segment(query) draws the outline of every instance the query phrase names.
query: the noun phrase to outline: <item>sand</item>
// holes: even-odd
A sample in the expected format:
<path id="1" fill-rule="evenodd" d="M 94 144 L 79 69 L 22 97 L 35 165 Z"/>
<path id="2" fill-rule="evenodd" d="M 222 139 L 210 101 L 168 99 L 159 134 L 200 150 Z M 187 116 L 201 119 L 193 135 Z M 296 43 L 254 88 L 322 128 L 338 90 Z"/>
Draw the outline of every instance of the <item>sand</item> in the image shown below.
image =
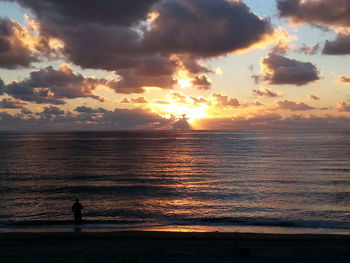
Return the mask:
<path id="1" fill-rule="evenodd" d="M 179 262 L 184 263 L 189 262 L 193 263 L 198 262 L 276 262 L 280 263 L 289 262 L 297 263 L 308 262 L 350 262 L 350 235 L 296 235 L 262 234 L 224 233 L 189 233 L 134 231 L 125 231 L 124 232 L 90 233 L 0 233 L 0 262 L 5 263 L 48 262 L 52 263 L 91 262 L 105 263 L 114 262 Z"/>

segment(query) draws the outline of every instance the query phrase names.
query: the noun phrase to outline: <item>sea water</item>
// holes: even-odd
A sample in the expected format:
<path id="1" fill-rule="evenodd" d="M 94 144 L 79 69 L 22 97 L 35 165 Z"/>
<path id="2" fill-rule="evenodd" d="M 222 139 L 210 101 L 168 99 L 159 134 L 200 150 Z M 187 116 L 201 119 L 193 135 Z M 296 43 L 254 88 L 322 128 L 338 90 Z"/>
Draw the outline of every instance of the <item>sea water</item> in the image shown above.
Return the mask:
<path id="1" fill-rule="evenodd" d="M 71 205 L 77 197 L 84 206 L 83 216 L 86 223 L 97 228 L 109 226 L 120 228 L 136 225 L 141 226 L 273 226 L 296 227 L 321 227 L 339 229 L 350 229 L 350 131 L 126 131 L 122 132 L 72 132 L 50 133 L 0 133 L 0 228 L 21 228 L 37 226 L 63 226 L 71 223 L 72 218 Z"/>

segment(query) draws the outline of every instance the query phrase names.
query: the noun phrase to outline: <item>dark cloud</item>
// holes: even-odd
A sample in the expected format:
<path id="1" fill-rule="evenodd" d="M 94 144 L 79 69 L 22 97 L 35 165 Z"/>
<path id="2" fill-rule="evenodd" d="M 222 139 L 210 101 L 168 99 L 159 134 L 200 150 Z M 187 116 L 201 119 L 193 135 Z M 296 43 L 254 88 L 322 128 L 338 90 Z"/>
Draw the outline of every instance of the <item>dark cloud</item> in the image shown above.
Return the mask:
<path id="1" fill-rule="evenodd" d="M 171 129 L 176 120 L 172 119 L 166 119 L 148 110 L 136 109 L 131 110 L 123 109 L 117 109 L 110 111 L 99 108 L 95 109 L 89 108 L 79 108 L 80 111 L 77 115 L 70 112 L 65 112 L 61 109 L 55 106 L 48 106 L 50 107 L 45 107 L 43 111 L 32 115 L 31 112 L 20 112 L 22 113 L 12 115 L 5 112 L 0 112 L 0 129 L 5 130 L 82 130 L 86 129 L 93 130 L 118 130 L 139 129 L 143 130 L 148 129 Z"/>
<path id="2" fill-rule="evenodd" d="M 83 25 L 62 27 L 61 25 L 56 25 L 53 29 L 59 38 L 63 40 L 65 44 L 64 53 L 72 62 L 85 68 L 101 69 L 113 71 L 113 70 L 129 68 L 133 68 L 139 65 L 143 54 L 140 41 L 140 37 L 138 33 L 130 28 L 121 26 L 107 27 L 99 24 L 89 25 Z"/>
<path id="3" fill-rule="evenodd" d="M 282 55 L 273 53 L 269 53 L 269 55 L 262 59 L 262 63 L 264 72 L 263 79 L 267 81 L 270 84 L 290 84 L 299 86 L 308 84 L 320 79 L 319 76 L 319 72 L 315 65 L 309 62 L 303 62 L 296 60 L 288 58 Z"/>
<path id="4" fill-rule="evenodd" d="M 79 113 L 87 113 L 91 114 L 98 113 L 103 113 L 108 112 L 105 109 L 101 108 L 94 109 L 90 107 L 84 106 L 79 106 L 74 109 L 74 111 L 75 111 Z"/>
<path id="5" fill-rule="evenodd" d="M 178 57 L 180 58 L 180 59 L 185 68 L 191 73 L 195 75 L 197 74 L 204 73 L 213 73 L 213 70 L 210 69 L 203 64 L 198 57 L 194 56 L 187 56 L 183 55 Z"/>
<path id="6" fill-rule="evenodd" d="M 239 101 L 238 99 L 234 98 L 230 98 L 226 95 L 218 94 L 212 94 L 212 95 L 215 99 L 217 102 L 216 106 L 219 107 L 238 107 L 242 106 Z"/>
<path id="7" fill-rule="evenodd" d="M 271 89 L 266 88 L 262 88 L 264 89 L 253 90 L 253 93 L 255 96 L 268 98 L 272 98 L 280 96 L 277 92 Z"/>
<path id="8" fill-rule="evenodd" d="M 48 23 L 62 24 L 64 25 L 69 24 L 76 25 L 81 23 L 94 24 L 102 24 L 107 26 L 114 25 L 129 25 L 134 23 L 139 20 L 144 19 L 152 6 L 152 5 L 159 0 L 130 0 L 126 1 L 122 0 L 53 0 L 10 0 L 17 2 L 23 6 L 28 8 L 34 12 L 40 19 Z"/>
<path id="9" fill-rule="evenodd" d="M 4 94 L 5 84 L 1 78 L 0 80 L 0 95 L 3 95 Z"/>
<path id="10" fill-rule="evenodd" d="M 285 101 L 281 101 L 277 102 L 276 109 L 284 110 L 297 111 L 302 111 L 311 110 L 315 109 L 315 108 L 311 106 L 301 102 L 302 103 L 297 103 L 292 101 L 284 100 Z"/>
<path id="11" fill-rule="evenodd" d="M 22 101 L 13 99 L 11 98 L 5 98 L 0 101 L 0 109 L 24 109 L 25 102 L 24 104 Z"/>
<path id="12" fill-rule="evenodd" d="M 251 76 L 251 77 L 253 80 L 255 84 L 259 84 L 263 79 L 263 76 L 256 74 L 252 75 Z"/>
<path id="13" fill-rule="evenodd" d="M 154 56 L 141 58 L 140 59 L 137 65 L 135 65 L 133 69 L 122 69 L 118 71 L 118 75 L 120 76 L 120 80 L 113 80 L 109 83 L 109 87 L 113 89 L 118 93 L 130 94 L 135 93 L 143 93 L 146 87 L 156 87 L 164 89 L 171 89 L 174 84 L 176 84 L 176 81 L 173 76 L 176 70 L 177 66 L 177 62 L 168 56 L 163 56 L 158 55 Z"/>
<path id="14" fill-rule="evenodd" d="M 318 0 L 314 1 L 294 0 L 277 0 L 277 6 L 281 17 L 286 17 L 291 18 L 294 22 L 301 23 L 308 23 L 320 26 L 326 26 L 324 27 L 335 26 L 339 26 L 346 27 L 350 26 L 350 2 L 347 0 Z"/>
<path id="15" fill-rule="evenodd" d="M 145 19 L 149 10 L 157 0 L 134 0 L 128 1 L 116 0 L 86 1 L 82 0 L 74 1 L 62 0 L 64 1 L 52 0 L 45 1 L 27 0 L 13 0 L 32 11 L 40 24 L 41 34 L 48 38 L 53 37 L 62 40 L 64 44 L 62 51 L 72 62 L 85 68 L 112 70 L 132 68 L 138 65 L 143 54 L 140 34 L 134 29 L 139 21 Z"/>
<path id="16" fill-rule="evenodd" d="M 318 53 L 320 49 L 320 44 L 317 44 L 313 46 L 309 46 L 305 44 L 304 44 L 296 50 L 299 54 L 300 53 L 308 55 L 314 55 Z"/>
<path id="17" fill-rule="evenodd" d="M 154 22 L 153 28 L 145 34 L 145 44 L 149 50 L 156 51 L 163 51 L 171 53 L 175 53 L 196 55 L 202 57 L 210 57 L 222 55 L 238 50 L 247 48 L 253 44 L 262 40 L 268 34 L 272 34 L 272 29 L 269 21 L 260 18 L 252 12 L 242 1 L 210 0 L 169 0 L 160 2 L 156 9 L 159 13 L 158 17 Z"/>
<path id="18" fill-rule="evenodd" d="M 117 109 L 113 111 L 108 111 L 104 113 L 100 121 L 106 125 L 114 126 L 119 129 L 152 129 L 169 124 L 169 120 L 163 118 L 158 115 L 157 114 L 147 110 L 137 109 L 128 110 L 126 109 Z"/>
<path id="19" fill-rule="evenodd" d="M 206 82 L 202 75 L 213 72 L 201 63 L 199 59 L 214 57 L 247 48 L 271 35 L 273 31 L 270 22 L 257 16 L 241 1 L 215 0 L 162 0 L 133 0 L 129 1 L 115 0 L 87 1 L 49 0 L 12 0 L 32 11 L 40 25 L 40 34 L 44 39 L 59 38 L 63 43 L 62 53 L 72 62 L 84 68 L 100 69 L 115 71 L 120 77 L 120 81 L 113 81 L 109 84 L 116 92 L 129 94 L 134 93 L 142 93 L 147 86 L 169 89 L 176 83 L 173 76 L 179 65 L 189 71 L 197 82 Z M 159 16 L 149 25 L 144 21 L 150 11 L 158 12 Z M 7 49 L 6 44 L 0 42 L 0 48 Z M 205 88 L 209 87 L 208 83 L 199 86 Z"/>
<path id="20" fill-rule="evenodd" d="M 49 107 L 44 107 L 43 111 L 39 114 L 44 115 L 61 115 L 65 114 L 65 111 L 59 108 L 60 107 L 52 106 L 47 106 Z"/>
<path id="21" fill-rule="evenodd" d="M 0 18 L 0 68 L 13 69 L 20 67 L 27 67 L 33 62 L 39 61 L 38 60 L 31 50 L 28 47 L 21 38 L 22 35 L 25 34 L 25 30 L 16 22 L 5 18 Z"/>
<path id="22" fill-rule="evenodd" d="M 55 110 L 47 110 L 48 115 L 43 112 L 34 115 L 31 112 L 15 114 L 10 114 L 6 112 L 0 112 L 0 130 L 84 130 L 126 130 L 137 129 L 141 130 L 150 129 L 184 129 L 188 124 L 185 117 L 179 120 L 171 119 L 166 119 L 150 111 L 138 109 L 133 110 L 119 109 L 111 111 L 104 110 L 99 114 L 94 114 L 99 109 L 93 109 L 93 113 L 85 113 L 73 114 L 69 112 L 62 114 L 62 109 Z M 204 129 L 252 130 L 267 129 L 271 130 L 276 129 L 318 129 L 333 130 L 350 129 L 350 118 L 329 116 L 319 117 L 314 116 L 306 117 L 299 115 L 294 115 L 290 117 L 284 118 L 280 115 L 275 113 L 264 113 L 255 115 L 248 117 L 238 117 L 207 119 L 198 120 L 198 125 Z"/>
<path id="23" fill-rule="evenodd" d="M 133 70 L 119 70 L 118 75 L 122 78 L 119 80 L 113 80 L 108 83 L 108 86 L 114 90 L 118 93 L 130 94 L 135 93 L 142 93 L 145 91 L 145 87 L 156 87 L 164 89 L 170 89 L 176 82 L 172 75 L 148 76 L 143 75 L 139 75 L 137 71 Z"/>
<path id="24" fill-rule="evenodd" d="M 333 55 L 343 55 L 350 54 L 350 35 L 338 34 L 335 40 L 331 41 L 329 41 L 327 40 L 325 44 L 322 52 L 324 53 L 322 54 Z"/>
<path id="25" fill-rule="evenodd" d="M 198 89 L 207 90 L 211 88 L 211 83 L 208 78 L 204 75 L 197 75 L 199 76 L 195 76 L 193 82 L 192 80 L 192 84 L 196 86 Z"/>
<path id="26" fill-rule="evenodd" d="M 157 77 L 160 76 L 171 76 L 175 72 L 178 65 L 178 63 L 176 60 L 172 59 L 168 56 L 162 55 L 154 55 L 156 56 L 146 57 L 142 58 L 139 62 L 139 63 L 136 68 L 135 66 L 135 71 L 138 76 L 152 77 L 153 76 Z"/>
<path id="27" fill-rule="evenodd" d="M 172 125 L 172 129 L 175 130 L 190 130 L 192 129 L 190 123 L 189 125 L 188 120 L 185 115 L 183 117 L 178 120 L 175 121 Z"/>
<path id="28" fill-rule="evenodd" d="M 160 13 L 150 30 L 144 29 L 142 34 L 136 31 L 135 27 L 140 20 L 144 19 L 156 0 L 150 1 L 134 0 L 126 2 L 113 0 L 91 1 L 66 1 L 50 0 L 46 1 L 24 0 L 16 0 L 22 5 L 32 10 L 41 24 L 43 34 L 60 38 L 65 42 L 65 52 L 73 62 L 84 67 L 114 70 L 121 68 L 132 67 L 138 63 L 138 59 L 142 54 L 171 53 L 197 55 L 204 57 L 209 57 L 221 55 L 237 50 L 247 48 L 253 44 L 260 41 L 268 34 L 272 34 L 272 28 L 269 22 L 260 18 L 249 10 L 243 2 L 232 2 L 225 0 L 218 0 L 214 2 L 210 0 L 171 0 L 159 1 L 154 10 Z"/>
<path id="29" fill-rule="evenodd" d="M 341 76 L 337 79 L 342 83 L 347 84 L 350 84 L 350 77 L 346 76 Z"/>
<path id="30" fill-rule="evenodd" d="M 37 71 L 30 72 L 30 77 L 22 81 L 14 81 L 4 86 L 5 93 L 17 99 L 38 103 L 58 104 L 65 104 L 65 99 L 84 98 L 91 98 L 101 100 L 101 98 L 93 94 L 93 90 L 95 90 L 98 85 L 106 83 L 106 80 L 91 78 L 86 78 L 79 74 L 75 74 L 72 69 L 65 65 L 64 65 L 58 70 L 56 70 L 50 66 L 44 69 Z"/>
<path id="31" fill-rule="evenodd" d="M 26 108 L 22 109 L 21 110 L 21 114 L 24 115 L 30 115 L 34 113 L 30 110 Z"/>
<path id="32" fill-rule="evenodd" d="M 314 95 L 310 95 L 309 98 L 312 100 L 320 100 L 320 98 L 319 97 Z"/>
<path id="33" fill-rule="evenodd" d="M 313 1 L 291 0 L 277 0 L 277 4 L 280 14 L 280 16 L 289 18 L 296 23 L 306 23 L 325 28 L 342 28 L 350 27 L 350 2 L 347 0 L 321 0 Z M 332 55 L 350 54 L 350 36 L 339 34 L 335 41 L 328 41 L 327 40 L 322 52 L 323 54 Z M 308 49 L 303 51 L 314 51 Z"/>

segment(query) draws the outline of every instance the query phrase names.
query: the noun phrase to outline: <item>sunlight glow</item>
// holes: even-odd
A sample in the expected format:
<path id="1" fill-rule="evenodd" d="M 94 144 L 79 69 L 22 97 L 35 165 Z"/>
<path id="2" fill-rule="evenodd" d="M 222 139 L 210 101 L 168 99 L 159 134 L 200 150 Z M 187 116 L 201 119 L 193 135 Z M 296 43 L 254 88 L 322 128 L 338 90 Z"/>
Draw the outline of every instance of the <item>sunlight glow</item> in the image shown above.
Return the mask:
<path id="1" fill-rule="evenodd" d="M 186 89 L 184 88 L 188 88 L 192 86 L 192 79 L 188 76 L 188 72 L 184 70 L 178 70 L 176 78 L 178 83 L 180 87 L 181 88 Z"/>
<path id="2" fill-rule="evenodd" d="M 197 120 L 204 118 L 208 116 L 208 112 L 207 111 L 209 107 L 206 103 L 193 103 L 193 100 L 189 98 L 184 95 L 177 93 L 170 93 L 165 103 L 155 102 L 157 103 L 150 104 L 150 108 L 155 112 L 161 115 L 166 118 L 172 118 L 180 119 L 184 116 L 186 117 L 189 123 L 193 123 Z"/>

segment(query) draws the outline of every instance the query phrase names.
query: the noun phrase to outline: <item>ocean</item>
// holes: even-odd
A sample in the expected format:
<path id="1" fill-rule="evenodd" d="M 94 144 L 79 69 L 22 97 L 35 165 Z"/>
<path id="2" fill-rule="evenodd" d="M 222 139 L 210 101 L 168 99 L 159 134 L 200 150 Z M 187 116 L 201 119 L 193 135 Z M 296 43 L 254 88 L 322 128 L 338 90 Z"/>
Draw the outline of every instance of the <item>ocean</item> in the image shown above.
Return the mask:
<path id="1" fill-rule="evenodd" d="M 2 133 L 0 135 L 0 228 L 55 227 L 71 225 L 73 216 L 71 210 L 72 204 L 77 197 L 83 205 L 83 218 L 86 224 L 95 228 L 120 228 L 134 226 L 267 226 L 350 229 L 350 131 L 124 131 L 120 132 Z"/>

